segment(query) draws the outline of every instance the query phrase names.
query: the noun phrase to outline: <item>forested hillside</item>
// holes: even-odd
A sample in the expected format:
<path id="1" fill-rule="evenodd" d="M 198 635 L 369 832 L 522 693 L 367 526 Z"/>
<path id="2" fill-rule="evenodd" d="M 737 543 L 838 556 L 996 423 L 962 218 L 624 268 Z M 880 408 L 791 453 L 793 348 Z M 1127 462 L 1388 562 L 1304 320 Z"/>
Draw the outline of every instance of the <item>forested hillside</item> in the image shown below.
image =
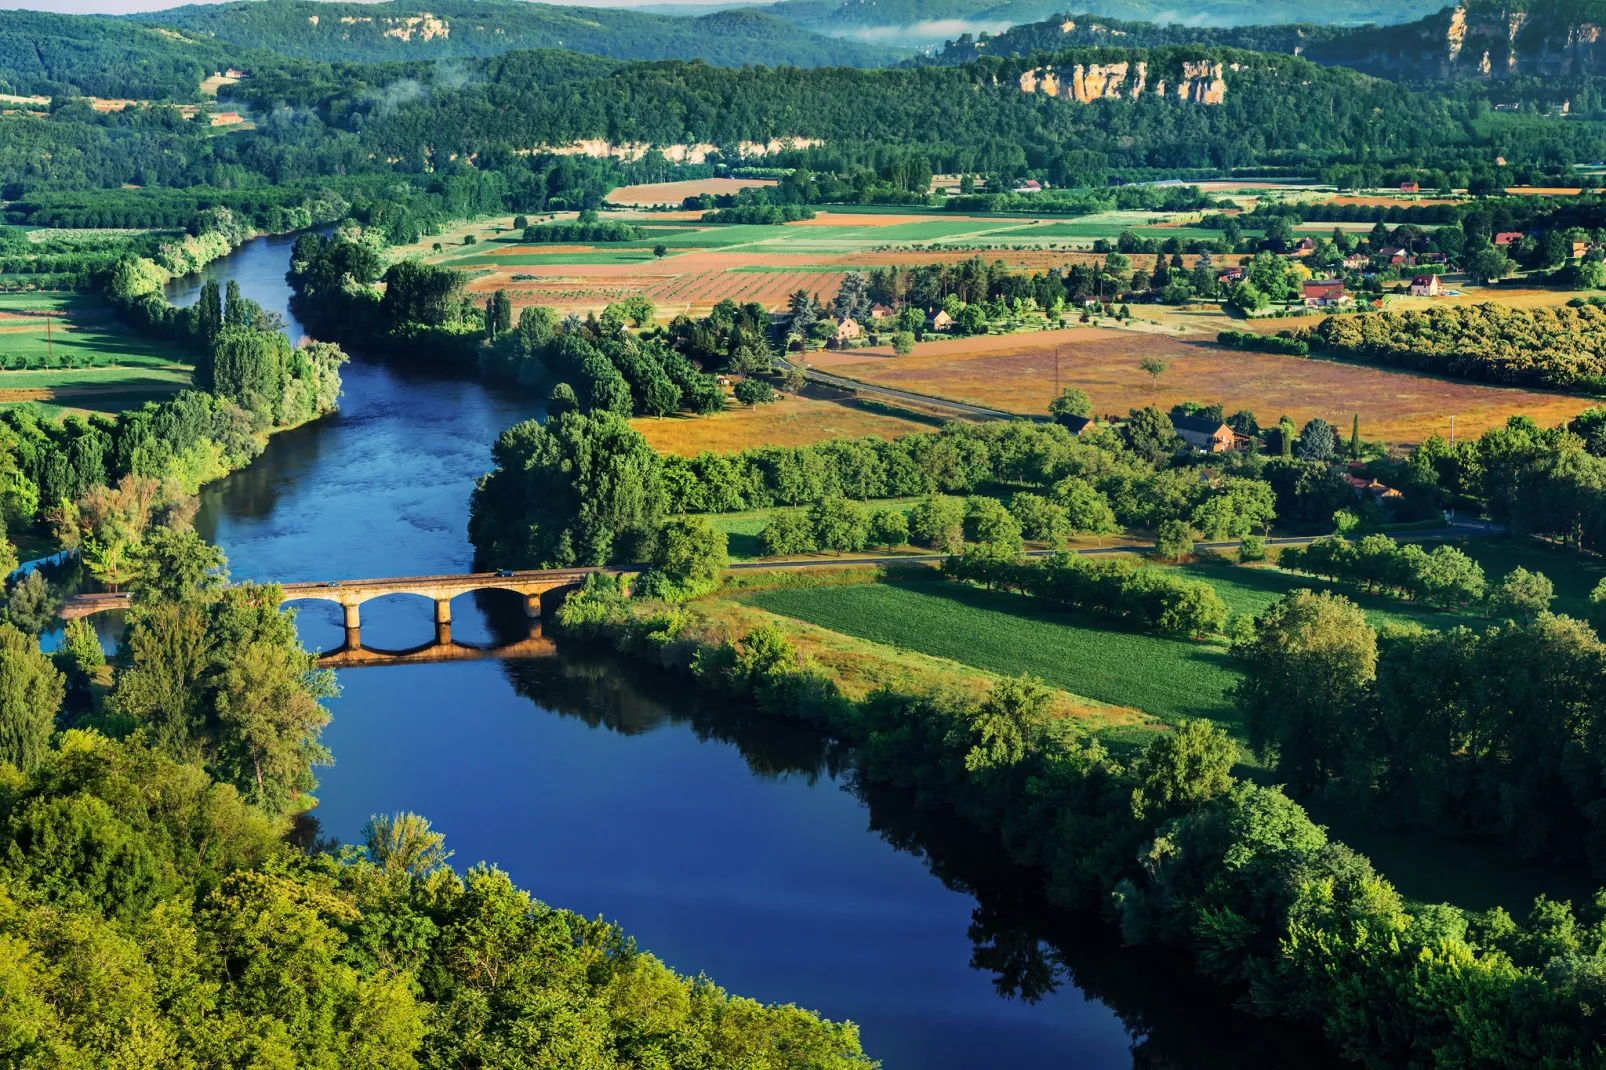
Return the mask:
<path id="1" fill-rule="evenodd" d="M 897 56 L 882 47 L 816 35 L 759 10 L 718 12 L 693 19 L 648 14 L 620 9 L 564 7 L 507 0 L 445 0 L 423 4 L 382 4 L 324 3 L 307 0 L 252 0 L 248 2 L 194 5 L 138 16 L 147 22 L 294 57 L 330 61 L 367 61 L 491 56 L 517 49 L 561 48 L 625 59 L 698 59 L 721 65 L 763 64 L 872 66 L 891 61 Z"/>
<path id="2" fill-rule="evenodd" d="M 186 101 L 199 99 L 199 83 L 208 76 L 242 60 L 239 49 L 197 36 L 180 34 L 108 18 L 73 16 L 31 11 L 0 11 L 0 92 L 23 95 L 84 94 L 94 96 Z"/>
<path id="3" fill-rule="evenodd" d="M 1053 0 L 866 0 L 781 0 L 769 10 L 804 27 L 831 34 L 858 35 L 871 40 L 914 41 L 952 36 L 955 20 L 971 24 L 978 30 L 1041 20 L 1062 21 L 1065 8 Z M 1374 0 L 1347 0 L 1315 7 L 1290 0 L 1256 3 L 1245 0 L 1203 0 L 1184 9 L 1154 0 L 1104 0 L 1097 13 L 1104 18 L 1174 22 L 1178 25 L 1217 27 L 1291 22 L 1303 20 L 1346 25 L 1400 23 L 1429 13 L 1438 7 L 1434 0 L 1414 0 L 1392 4 Z"/>

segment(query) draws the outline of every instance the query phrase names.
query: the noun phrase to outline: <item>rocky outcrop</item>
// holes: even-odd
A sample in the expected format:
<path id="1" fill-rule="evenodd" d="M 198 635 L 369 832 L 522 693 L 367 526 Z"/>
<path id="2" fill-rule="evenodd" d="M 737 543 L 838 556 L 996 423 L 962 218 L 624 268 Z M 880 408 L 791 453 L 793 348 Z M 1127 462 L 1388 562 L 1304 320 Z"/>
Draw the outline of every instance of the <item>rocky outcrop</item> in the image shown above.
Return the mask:
<path id="1" fill-rule="evenodd" d="M 1475 0 L 1407 25 L 1353 32 L 1311 45 L 1304 54 L 1317 62 L 1349 66 L 1377 76 L 1407 80 L 1492 79 L 1518 75 L 1547 77 L 1606 74 L 1606 44 L 1602 44 L 1602 25 L 1591 12 L 1593 5 L 1551 5 L 1543 8 Z"/>
<path id="2" fill-rule="evenodd" d="M 611 158 L 629 162 L 639 161 L 655 148 L 667 159 L 676 163 L 702 164 L 711 155 L 719 151 L 719 146 L 707 143 L 656 145 L 649 143 L 614 143 L 599 139 L 576 141 L 562 146 L 540 145 L 529 151 L 562 155 L 574 155 L 598 158 Z M 760 157 L 784 151 L 804 149 L 825 144 L 823 140 L 807 138 L 773 138 L 766 142 L 742 141 L 736 145 L 744 157 Z"/>
<path id="3" fill-rule="evenodd" d="M 1178 78 L 1169 87 L 1165 78 L 1150 83 L 1148 63 L 1142 60 L 1130 62 L 1075 64 L 1067 70 L 1056 71 L 1052 65 L 1030 69 L 1020 74 L 1019 87 L 1023 93 L 1039 93 L 1085 103 L 1101 99 L 1138 99 L 1146 90 L 1162 96 L 1170 92 L 1183 101 L 1200 104 L 1219 104 L 1224 101 L 1227 90 L 1222 63 L 1207 60 L 1183 62 Z"/>

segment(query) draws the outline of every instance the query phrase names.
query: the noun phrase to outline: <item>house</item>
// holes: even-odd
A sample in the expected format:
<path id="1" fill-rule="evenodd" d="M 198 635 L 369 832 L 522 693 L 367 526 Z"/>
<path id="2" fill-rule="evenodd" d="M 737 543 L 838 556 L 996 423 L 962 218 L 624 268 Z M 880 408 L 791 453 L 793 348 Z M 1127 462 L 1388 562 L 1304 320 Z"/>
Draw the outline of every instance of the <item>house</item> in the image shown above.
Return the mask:
<path id="1" fill-rule="evenodd" d="M 1343 280 L 1339 279 L 1308 280 L 1302 284 L 1304 304 L 1307 308 L 1335 307 L 1353 303 L 1353 298 L 1345 292 Z"/>
<path id="2" fill-rule="evenodd" d="M 1407 258 L 1407 250 L 1397 247 L 1386 247 L 1378 251 L 1377 256 L 1389 264 L 1394 265 L 1403 264 Z"/>
<path id="3" fill-rule="evenodd" d="M 836 325 L 836 332 L 835 336 L 838 341 L 856 339 L 861 336 L 862 330 L 859 324 L 850 317 L 843 317 Z"/>
<path id="4" fill-rule="evenodd" d="M 246 73 L 242 70 L 231 67 L 224 72 L 225 77 L 237 80 L 246 77 Z"/>
<path id="5" fill-rule="evenodd" d="M 889 307 L 878 303 L 873 305 L 870 310 L 870 318 L 873 320 L 880 320 L 889 318 L 893 316 L 895 312 Z"/>
<path id="6" fill-rule="evenodd" d="M 243 122 L 242 117 L 236 112 L 222 112 L 214 114 L 210 118 L 210 125 L 214 127 L 237 124 Z"/>
<path id="7" fill-rule="evenodd" d="M 1570 257 L 1576 259 L 1583 257 L 1590 250 L 1590 243 L 1583 241 L 1574 241 L 1570 243 L 1571 247 Z"/>
<path id="8" fill-rule="evenodd" d="M 1506 247 L 1521 240 L 1525 235 L 1521 232 L 1500 232 L 1495 235 L 1493 243 L 1497 247 Z"/>
<path id="9" fill-rule="evenodd" d="M 1374 478 L 1369 478 L 1346 474 L 1345 478 L 1355 491 L 1358 498 L 1370 497 L 1375 500 L 1393 502 L 1402 500 L 1404 496 L 1402 492 L 1397 489 L 1389 487 Z"/>
<path id="10" fill-rule="evenodd" d="M 1174 430 L 1190 448 L 1212 453 L 1223 453 L 1234 448 L 1238 437 L 1232 429 L 1222 421 L 1196 416 L 1184 416 L 1172 414 L 1170 418 Z"/>
<path id="11" fill-rule="evenodd" d="M 1096 418 L 1076 415 L 1065 413 L 1055 415 L 1055 421 L 1061 426 L 1066 428 L 1076 437 L 1098 429 Z"/>
<path id="12" fill-rule="evenodd" d="M 1231 267 L 1217 275 L 1217 283 L 1227 285 L 1234 284 L 1243 280 L 1245 276 L 1245 270 L 1241 267 Z"/>
<path id="13" fill-rule="evenodd" d="M 1014 192 L 1021 193 L 1036 193 L 1042 191 L 1042 185 L 1036 180 L 1028 179 L 1014 186 Z"/>
<path id="14" fill-rule="evenodd" d="M 1301 255 L 1313 252 L 1316 246 L 1314 240 L 1308 237 L 1305 237 L 1296 242 L 1291 248 L 1290 252 L 1295 255 Z"/>
<path id="15" fill-rule="evenodd" d="M 939 309 L 930 316 L 927 323 L 928 329 L 939 331 L 945 331 L 949 329 L 952 324 L 952 318 L 946 311 Z"/>
<path id="16" fill-rule="evenodd" d="M 1419 192 L 1419 183 L 1412 181 L 1409 181 L 1400 183 L 1400 192 L 1414 194 Z"/>
<path id="17" fill-rule="evenodd" d="M 1349 270 L 1358 270 L 1367 266 L 1368 262 L 1368 258 L 1362 253 L 1356 252 L 1348 255 L 1343 259 L 1343 266 Z"/>
<path id="18" fill-rule="evenodd" d="M 1410 295 L 1415 296 L 1438 297 L 1441 293 L 1440 277 L 1435 274 L 1419 274 L 1412 278 L 1409 288 Z"/>

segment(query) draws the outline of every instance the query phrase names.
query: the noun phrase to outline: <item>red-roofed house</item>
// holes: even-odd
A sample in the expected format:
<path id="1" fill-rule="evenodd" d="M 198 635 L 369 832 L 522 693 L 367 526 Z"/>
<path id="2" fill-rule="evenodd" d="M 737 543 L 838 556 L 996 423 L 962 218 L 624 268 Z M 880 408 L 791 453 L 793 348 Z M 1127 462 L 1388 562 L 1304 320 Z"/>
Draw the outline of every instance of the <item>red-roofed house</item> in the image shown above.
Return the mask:
<path id="1" fill-rule="evenodd" d="M 1525 235 L 1521 232 L 1502 232 L 1495 235 L 1493 240 L 1493 244 L 1498 247 L 1505 247 L 1521 240 Z"/>
<path id="2" fill-rule="evenodd" d="M 1419 183 L 1412 181 L 1408 181 L 1400 183 L 1400 191 L 1404 193 L 1419 193 Z"/>
<path id="3" fill-rule="evenodd" d="M 1343 279 L 1325 279 L 1305 281 L 1302 288 L 1305 307 L 1312 308 L 1335 307 L 1353 303 L 1353 298 L 1345 292 Z"/>

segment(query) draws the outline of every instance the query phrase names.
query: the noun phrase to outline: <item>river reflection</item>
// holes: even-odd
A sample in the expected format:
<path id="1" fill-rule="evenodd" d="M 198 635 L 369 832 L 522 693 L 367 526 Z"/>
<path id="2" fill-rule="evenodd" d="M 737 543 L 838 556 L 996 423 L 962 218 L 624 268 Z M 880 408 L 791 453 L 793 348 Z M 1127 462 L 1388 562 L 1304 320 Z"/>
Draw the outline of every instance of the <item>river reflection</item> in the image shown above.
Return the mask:
<path id="1" fill-rule="evenodd" d="M 866 1049 L 892 1067 L 1312 1067 L 1314 1037 L 1282 1034 L 1233 1010 L 1171 957 L 1119 947 L 1111 930 L 1094 919 L 1051 910 L 1031 891 L 1037 883 L 949 814 L 918 809 L 900 792 L 862 789 L 841 746 L 807 727 L 687 693 L 682 681 L 565 647 L 559 659 L 347 671 L 326 740 L 341 760 L 325 774 L 320 814 L 325 834 L 351 840 L 371 812 L 406 808 L 430 815 L 464 864 L 492 858 L 547 902 L 614 919 L 678 970 L 707 973 L 732 990 L 768 1001 L 789 1001 L 861 1024 Z"/>

